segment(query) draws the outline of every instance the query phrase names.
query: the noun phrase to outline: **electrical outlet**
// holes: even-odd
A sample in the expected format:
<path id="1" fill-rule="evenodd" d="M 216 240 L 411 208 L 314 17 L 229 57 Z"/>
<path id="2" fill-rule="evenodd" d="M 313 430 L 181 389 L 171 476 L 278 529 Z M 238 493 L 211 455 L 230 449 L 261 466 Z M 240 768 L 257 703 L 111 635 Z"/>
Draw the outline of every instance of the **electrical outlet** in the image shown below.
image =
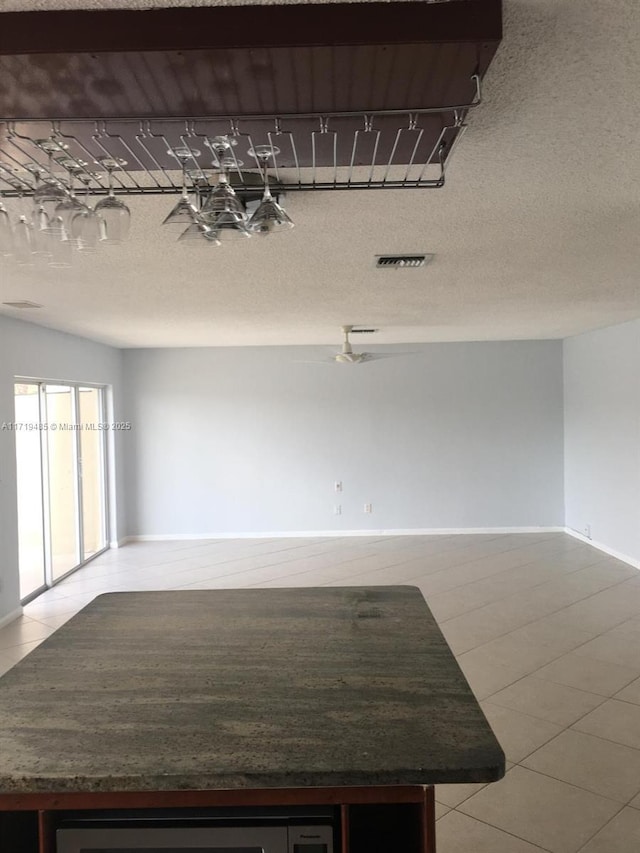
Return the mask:
<path id="1" fill-rule="evenodd" d="M 334 514 L 337 515 L 341 515 L 342 510 L 341 505 L 335 505 L 334 508 Z"/>
<path id="2" fill-rule="evenodd" d="M 589 539 L 591 539 L 591 525 L 589 524 L 587 525 L 586 525 L 583 532 L 585 536 Z"/>
<path id="3" fill-rule="evenodd" d="M 364 506 L 364 512 L 367 514 L 371 514 L 372 512 L 372 504 L 368 503 L 367 502 Z"/>

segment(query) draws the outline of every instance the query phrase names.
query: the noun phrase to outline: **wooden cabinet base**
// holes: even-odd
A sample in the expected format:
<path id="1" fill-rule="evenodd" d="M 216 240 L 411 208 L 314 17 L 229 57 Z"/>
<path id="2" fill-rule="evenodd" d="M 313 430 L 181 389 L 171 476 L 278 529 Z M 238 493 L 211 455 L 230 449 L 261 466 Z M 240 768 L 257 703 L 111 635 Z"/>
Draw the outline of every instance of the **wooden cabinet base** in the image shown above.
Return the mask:
<path id="1" fill-rule="evenodd" d="M 27 795 L 0 795 L 0 850 L 23 853 L 55 853 L 55 830 L 60 821 L 74 813 L 99 810 L 124 809 L 200 808 L 226 806 L 261 807 L 269 806 L 322 805 L 339 806 L 340 824 L 339 833 L 341 853 L 436 853 L 434 787 L 391 787 L 385 788 L 276 789 L 251 791 L 167 792 L 154 793 Z"/>

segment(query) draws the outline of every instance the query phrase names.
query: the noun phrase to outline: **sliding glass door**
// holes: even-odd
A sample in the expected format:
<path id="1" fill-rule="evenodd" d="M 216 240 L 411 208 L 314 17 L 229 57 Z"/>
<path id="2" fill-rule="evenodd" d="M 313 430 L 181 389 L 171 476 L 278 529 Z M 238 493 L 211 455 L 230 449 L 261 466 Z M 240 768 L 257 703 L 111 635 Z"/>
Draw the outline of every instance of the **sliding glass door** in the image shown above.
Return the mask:
<path id="1" fill-rule="evenodd" d="M 104 431 L 92 429 L 94 424 L 102 424 L 105 420 L 103 398 L 103 389 L 95 387 L 78 387 L 78 421 L 81 427 L 79 434 L 80 444 L 79 450 L 81 491 L 82 551 L 82 560 L 85 561 L 95 555 L 106 547 L 106 522 L 105 477 L 104 463 L 105 459 Z"/>
<path id="2" fill-rule="evenodd" d="M 20 596 L 23 600 L 46 588 L 44 518 L 42 482 L 43 480 L 41 434 L 36 427 L 41 423 L 40 398 L 40 386 L 34 383 L 15 384 L 15 413 L 16 425 L 15 434 L 17 471 L 17 486 L 20 584 Z"/>
<path id="3" fill-rule="evenodd" d="M 95 386 L 41 382 L 16 383 L 16 435 L 19 515 L 19 542 L 21 597 L 24 601 L 59 580 L 106 548 L 106 482 L 105 473 L 104 388 Z"/>
<path id="4" fill-rule="evenodd" d="M 72 427 L 76 423 L 75 400 L 75 390 L 72 386 L 45 384 L 43 388 L 47 428 L 43 433 L 43 438 L 46 443 L 46 464 L 48 476 L 45 486 L 46 490 L 45 501 L 48 507 L 51 571 L 51 578 L 54 583 L 80 564 L 80 519 L 78 511 L 78 497 L 80 485 L 78 479 L 77 433 Z"/>

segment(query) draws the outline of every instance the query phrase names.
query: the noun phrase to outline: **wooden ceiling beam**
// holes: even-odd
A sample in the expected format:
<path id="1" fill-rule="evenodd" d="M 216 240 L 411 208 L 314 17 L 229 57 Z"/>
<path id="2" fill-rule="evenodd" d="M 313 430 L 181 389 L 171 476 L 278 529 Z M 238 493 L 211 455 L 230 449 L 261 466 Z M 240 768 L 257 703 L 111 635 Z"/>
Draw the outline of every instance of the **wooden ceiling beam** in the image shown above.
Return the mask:
<path id="1" fill-rule="evenodd" d="M 358 45 L 461 42 L 500 42 L 502 35 L 502 0 L 455 0 L 435 3 L 406 1 L 255 6 L 230 6 L 125 10 L 22 12 L 0 14 L 0 55 L 182 51 L 233 48 L 336 45 Z"/>

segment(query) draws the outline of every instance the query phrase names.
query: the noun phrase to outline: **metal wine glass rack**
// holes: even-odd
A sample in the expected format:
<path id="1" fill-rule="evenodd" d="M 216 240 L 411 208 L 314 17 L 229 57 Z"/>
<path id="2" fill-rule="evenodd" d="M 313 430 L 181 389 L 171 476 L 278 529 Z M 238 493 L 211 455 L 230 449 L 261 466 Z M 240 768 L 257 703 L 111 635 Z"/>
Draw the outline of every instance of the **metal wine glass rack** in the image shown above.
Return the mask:
<path id="1" fill-rule="evenodd" d="M 237 191 L 254 191 L 261 182 L 259 167 L 248 151 L 264 143 L 280 151 L 273 159 L 269 174 L 283 191 L 437 188 L 444 186 L 446 167 L 465 130 L 468 111 L 481 103 L 481 82 L 479 74 L 472 75 L 475 93 L 470 103 L 412 110 L 233 116 L 193 118 L 124 119 L 0 120 L 0 197 L 30 197 L 36 185 L 33 163 L 42 179 L 53 178 L 67 186 L 67 172 L 56 160 L 65 159 L 92 174 L 89 189 L 93 195 L 108 193 L 107 179 L 96 164 L 100 157 L 122 158 L 128 165 L 114 174 L 115 192 L 123 195 L 170 194 L 181 192 L 181 175 L 177 162 L 169 152 L 180 145 L 199 153 L 187 167 L 192 182 L 202 184 L 217 166 L 210 142 L 216 136 L 225 135 L 233 139 L 231 180 Z M 60 148 L 49 156 L 52 141 Z"/>

